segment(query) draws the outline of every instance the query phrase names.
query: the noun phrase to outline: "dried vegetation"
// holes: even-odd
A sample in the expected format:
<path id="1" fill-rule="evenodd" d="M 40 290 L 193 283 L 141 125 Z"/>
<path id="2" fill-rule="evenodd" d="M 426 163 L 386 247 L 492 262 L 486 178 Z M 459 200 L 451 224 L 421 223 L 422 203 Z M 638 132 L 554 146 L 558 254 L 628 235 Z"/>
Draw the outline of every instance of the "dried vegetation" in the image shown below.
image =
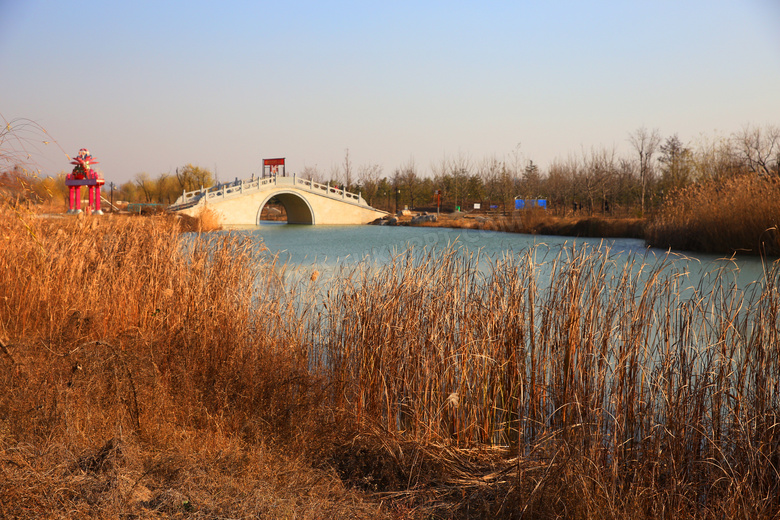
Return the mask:
<path id="1" fill-rule="evenodd" d="M 578 237 L 593 237 L 604 238 L 611 237 L 634 238 L 644 238 L 645 230 L 645 219 L 637 218 L 617 218 L 596 216 L 580 217 L 562 217 L 553 215 L 542 209 L 530 209 L 516 212 L 510 216 L 491 216 L 487 217 L 479 216 L 472 218 L 453 218 L 445 215 L 436 222 L 424 223 L 419 225 L 427 227 L 447 227 L 530 234 Z"/>
<path id="2" fill-rule="evenodd" d="M 167 217 L 46 220 L 0 208 L 0 516 L 10 518 L 111 518 L 116 517 L 271 518 L 775 518 L 780 512 L 780 272 L 776 266 L 749 289 L 735 287 L 730 271 L 714 272 L 693 288 L 671 258 L 647 265 L 641 258 L 617 261 L 608 249 L 569 247 L 551 257 L 540 248 L 493 261 L 456 251 L 403 253 L 379 270 L 363 264 L 329 277 L 291 270 L 238 234 L 181 235 L 181 222 Z"/>
<path id="3" fill-rule="evenodd" d="M 647 240 L 650 245 L 680 250 L 730 254 L 735 253 L 780 257 L 780 177 L 774 176 L 741 175 L 723 180 L 711 180 L 687 186 L 669 196 L 657 216 L 648 227 Z"/>

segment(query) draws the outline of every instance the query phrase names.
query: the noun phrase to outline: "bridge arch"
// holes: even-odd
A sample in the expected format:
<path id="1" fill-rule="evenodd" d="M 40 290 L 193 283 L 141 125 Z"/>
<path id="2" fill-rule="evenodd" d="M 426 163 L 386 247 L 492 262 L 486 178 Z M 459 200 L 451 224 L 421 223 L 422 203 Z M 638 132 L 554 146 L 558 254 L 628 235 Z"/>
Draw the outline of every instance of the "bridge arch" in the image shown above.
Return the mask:
<path id="1" fill-rule="evenodd" d="M 291 224 L 316 224 L 315 213 L 309 201 L 301 194 L 297 192 L 289 190 L 278 190 L 270 193 L 263 199 L 257 210 L 256 225 L 261 222 L 260 218 L 263 207 L 267 204 L 270 199 L 274 197 L 281 202 L 284 207 L 287 214 L 287 222 Z"/>
<path id="2" fill-rule="evenodd" d="M 284 206 L 289 223 L 309 224 L 346 225 L 366 224 L 389 214 L 369 206 L 360 194 L 352 193 L 328 184 L 322 184 L 295 176 L 289 177 L 274 176 L 259 179 L 253 178 L 206 189 L 183 192 L 171 209 L 195 217 L 199 216 L 206 206 L 217 215 L 221 224 L 230 225 L 259 225 L 262 211 L 273 196 Z"/>

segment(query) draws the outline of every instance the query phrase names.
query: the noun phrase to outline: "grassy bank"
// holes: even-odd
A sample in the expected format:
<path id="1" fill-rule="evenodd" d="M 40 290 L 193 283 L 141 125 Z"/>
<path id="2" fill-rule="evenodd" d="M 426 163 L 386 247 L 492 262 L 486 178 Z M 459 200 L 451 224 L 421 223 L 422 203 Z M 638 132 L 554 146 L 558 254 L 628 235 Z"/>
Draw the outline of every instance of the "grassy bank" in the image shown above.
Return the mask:
<path id="1" fill-rule="evenodd" d="M 465 216 L 440 215 L 436 222 L 426 222 L 419 225 L 430 227 L 446 227 L 466 229 L 475 229 L 516 233 L 580 237 L 629 238 L 645 238 L 645 220 L 637 218 L 614 218 L 602 216 L 578 217 L 560 217 L 549 215 L 543 210 L 527 210 L 510 216 Z"/>
<path id="2" fill-rule="evenodd" d="M 728 272 L 714 273 L 698 287 L 687 287 L 678 271 L 634 260 L 625 267 L 614 262 L 607 250 L 568 249 L 550 258 L 538 248 L 479 269 L 477 259 L 450 251 L 418 256 L 402 254 L 378 273 L 362 265 L 331 280 L 283 267 L 244 239 L 228 234 L 182 241 L 180 221 L 164 218 L 40 219 L 2 207 L 0 217 L 0 468 L 0 516 L 13 518 L 74 517 L 109 518 L 132 513 L 145 517 L 242 518 L 253 516 L 313 518 L 660 518 L 774 518 L 780 511 L 780 385 L 778 269 L 771 270 L 755 294 L 734 290 Z"/>

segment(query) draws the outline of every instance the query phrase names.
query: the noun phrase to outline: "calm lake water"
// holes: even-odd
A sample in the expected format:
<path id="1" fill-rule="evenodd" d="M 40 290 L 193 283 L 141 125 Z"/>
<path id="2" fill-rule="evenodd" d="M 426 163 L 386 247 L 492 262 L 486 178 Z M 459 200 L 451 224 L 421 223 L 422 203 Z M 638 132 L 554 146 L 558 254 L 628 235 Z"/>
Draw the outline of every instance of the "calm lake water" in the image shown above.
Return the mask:
<path id="1" fill-rule="evenodd" d="M 312 268 L 327 272 L 343 266 L 365 261 L 378 266 L 385 264 L 395 255 L 412 246 L 419 251 L 425 248 L 446 248 L 453 244 L 467 252 L 479 253 L 495 259 L 508 254 L 519 253 L 535 246 L 541 257 L 553 258 L 564 247 L 588 245 L 595 247 L 602 245 L 610 248 L 612 256 L 641 258 L 651 264 L 667 256 L 667 251 L 647 247 L 642 239 L 606 239 L 532 235 L 486 231 L 442 228 L 373 226 L 314 226 L 273 223 L 255 227 L 233 228 L 233 232 L 245 233 L 255 238 L 291 267 Z M 746 257 L 730 259 L 719 256 L 673 251 L 674 265 L 690 272 L 694 284 L 701 274 L 723 269 L 733 272 L 741 287 L 762 278 L 764 267 L 760 258 Z"/>

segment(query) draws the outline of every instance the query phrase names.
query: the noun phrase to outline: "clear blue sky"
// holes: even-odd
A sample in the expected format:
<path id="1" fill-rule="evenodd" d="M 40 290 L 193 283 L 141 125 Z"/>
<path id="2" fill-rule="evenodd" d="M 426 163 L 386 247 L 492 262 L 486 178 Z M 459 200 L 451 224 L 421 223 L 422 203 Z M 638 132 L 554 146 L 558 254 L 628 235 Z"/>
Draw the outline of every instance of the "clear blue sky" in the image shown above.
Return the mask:
<path id="1" fill-rule="evenodd" d="M 597 147 L 613 147 L 628 155 L 627 134 L 641 126 L 659 129 L 664 137 L 676 133 L 687 143 L 701 136 L 729 135 L 747 125 L 780 125 L 780 0 L 441 1 L 269 2 L 0 0 L 0 113 L 8 120 L 21 117 L 36 120 L 72 156 L 83 146 L 92 150 L 108 181 L 125 182 L 141 171 L 154 176 L 188 163 L 215 169 L 223 181 L 260 172 L 262 158 L 286 156 L 289 172 L 316 165 L 325 175 L 349 150 L 353 165 L 380 163 L 386 175 L 412 157 L 423 175 L 444 157 L 467 156 L 476 162 L 487 156 L 506 157 L 519 145 L 524 158 L 546 167 L 550 161 Z M 71 169 L 61 151 L 50 145 L 36 159 L 45 174 Z"/>

